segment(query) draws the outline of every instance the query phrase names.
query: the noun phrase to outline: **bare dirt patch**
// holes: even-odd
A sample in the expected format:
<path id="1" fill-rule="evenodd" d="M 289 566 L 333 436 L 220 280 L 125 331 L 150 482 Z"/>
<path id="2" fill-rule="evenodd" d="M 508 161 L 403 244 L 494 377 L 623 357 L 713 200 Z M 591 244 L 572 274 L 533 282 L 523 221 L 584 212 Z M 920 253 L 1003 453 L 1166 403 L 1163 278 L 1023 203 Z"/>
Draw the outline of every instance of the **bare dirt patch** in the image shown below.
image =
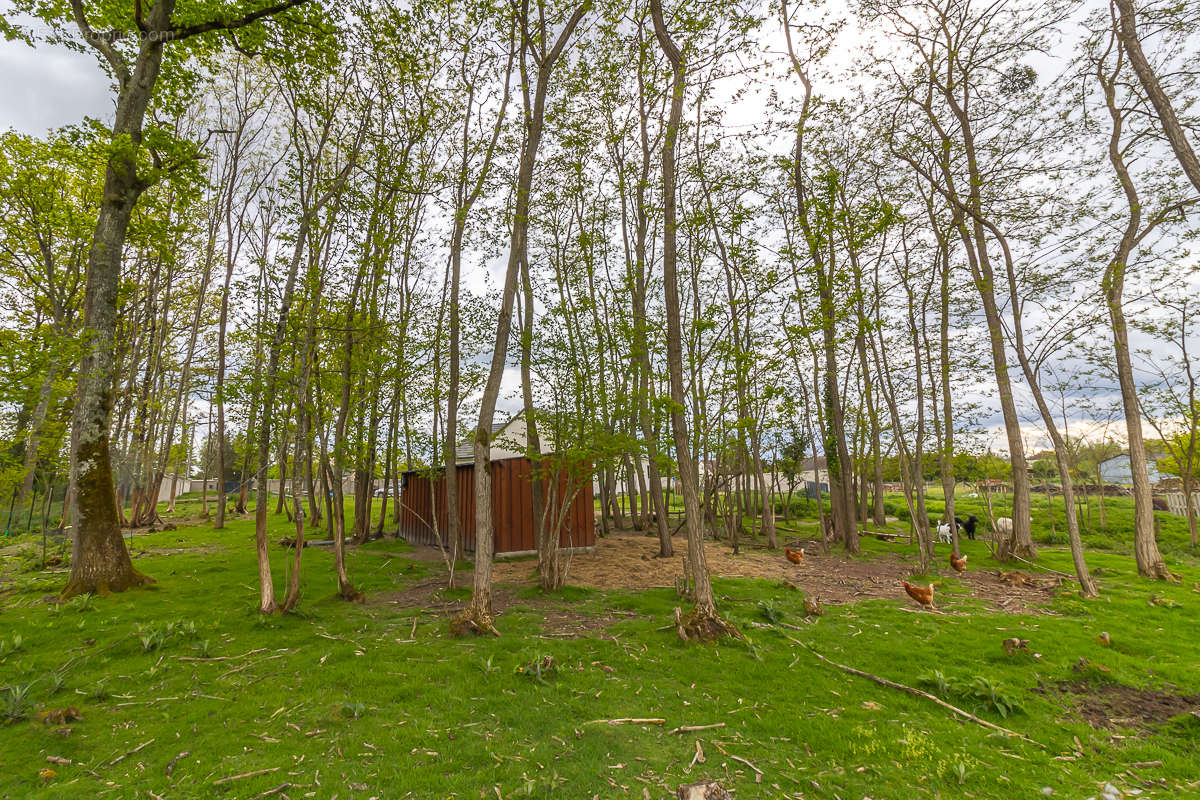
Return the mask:
<path id="1" fill-rule="evenodd" d="M 519 580 L 504 580 L 497 573 L 493 596 L 493 611 L 498 618 L 514 606 L 532 609 L 542 614 L 542 624 L 545 635 L 560 638 L 584 637 L 605 629 L 618 620 L 639 616 L 634 612 L 609 609 L 603 612 L 573 608 L 572 604 L 553 595 L 522 594 L 522 589 L 533 584 L 532 565 L 527 562 L 510 562 L 504 566 L 518 567 Z M 374 593 L 368 597 L 368 605 L 388 605 L 403 608 L 418 608 L 445 616 L 452 616 L 462 611 L 467 605 L 467 600 L 445 597 L 446 582 L 444 576 L 426 580 L 397 591 Z M 459 572 L 455 585 L 470 589 L 471 571 Z M 408 557 L 415 554 L 405 553 L 400 557 Z"/>
<path id="2" fill-rule="evenodd" d="M 1200 715 L 1200 695 L 1180 695 L 1153 689 L 1140 689 L 1120 684 L 1092 684 L 1082 681 L 1062 681 L 1040 686 L 1030 691 L 1049 696 L 1057 696 L 1069 709 L 1089 723 L 1093 728 L 1106 730 L 1131 729 L 1148 730 L 1178 715 L 1192 713 Z"/>
<path id="3" fill-rule="evenodd" d="M 798 542 L 807 551 L 802 566 L 787 562 L 781 550 L 744 549 L 736 556 L 726 543 L 706 542 L 705 553 L 711 573 L 717 577 L 745 577 L 788 581 L 823 603 L 837 604 L 872 598 L 907 600 L 901 583 L 917 569 L 916 556 L 900 553 L 858 560 L 835 552 L 821 556 L 816 540 Z M 599 538 L 593 551 L 573 555 L 568 581 L 573 585 L 604 589 L 629 589 L 672 588 L 683 571 L 682 559 L 687 555 L 687 540 L 681 536 L 674 537 L 675 558 L 657 558 L 658 540 L 632 531 Z M 1030 575 L 1029 580 L 1005 580 L 999 570 L 970 569 L 958 577 L 970 596 L 983 600 L 993 609 L 1015 613 L 1035 613 L 1045 611 L 1037 607 L 1051 599 L 1058 581 Z M 498 581 L 527 583 L 532 567 L 526 562 L 497 562 L 494 569 Z"/>

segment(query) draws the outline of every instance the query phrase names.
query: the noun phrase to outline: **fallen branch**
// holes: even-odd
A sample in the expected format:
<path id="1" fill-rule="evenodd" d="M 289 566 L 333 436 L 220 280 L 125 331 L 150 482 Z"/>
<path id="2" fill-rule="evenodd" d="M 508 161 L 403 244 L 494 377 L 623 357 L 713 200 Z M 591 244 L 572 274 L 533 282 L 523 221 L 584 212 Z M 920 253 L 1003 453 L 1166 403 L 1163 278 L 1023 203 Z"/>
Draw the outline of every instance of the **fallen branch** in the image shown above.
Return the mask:
<path id="1" fill-rule="evenodd" d="M 215 786 L 230 782 L 248 778 L 255 777 L 279 771 L 280 767 L 273 767 L 271 768 L 263 769 L 230 776 L 216 780 L 211 784 Z"/>
<path id="2" fill-rule="evenodd" d="M 725 728 L 726 722 L 712 724 L 679 726 L 667 732 L 670 734 L 676 734 L 686 732 L 690 732 L 720 728 Z"/>
<path id="3" fill-rule="evenodd" d="M 46 756 L 46 762 L 58 765 L 70 765 L 73 763 L 71 759 L 54 756 Z"/>
<path id="4" fill-rule="evenodd" d="M 273 788 L 254 796 L 251 800 L 257 800 L 281 793 L 293 785 L 289 782 L 285 782 Z"/>
<path id="5" fill-rule="evenodd" d="M 620 718 L 616 719 L 602 719 L 590 721 L 584 724 L 604 724 L 611 725 L 634 724 L 665 724 L 665 719 L 661 718 Z"/>
<path id="6" fill-rule="evenodd" d="M 807 650 L 820 660 L 843 671 L 871 680 L 881 685 L 930 700 L 960 716 L 984 727 L 1025 741 L 1045 749 L 1045 746 L 1023 734 L 1004 728 L 974 715 L 945 701 L 930 693 L 888 680 L 879 676 L 838 663 L 827 658 L 802 641 L 783 633 L 786 638 Z"/>

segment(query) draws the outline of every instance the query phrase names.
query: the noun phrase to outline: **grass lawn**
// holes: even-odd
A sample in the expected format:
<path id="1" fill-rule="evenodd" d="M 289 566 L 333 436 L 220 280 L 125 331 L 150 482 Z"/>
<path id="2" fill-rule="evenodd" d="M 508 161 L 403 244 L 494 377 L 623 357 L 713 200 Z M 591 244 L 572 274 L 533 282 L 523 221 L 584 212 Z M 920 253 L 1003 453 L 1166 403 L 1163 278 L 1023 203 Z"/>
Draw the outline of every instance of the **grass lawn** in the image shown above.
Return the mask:
<path id="1" fill-rule="evenodd" d="M 747 643 L 683 644 L 667 625 L 677 601 L 672 590 L 607 591 L 572 588 L 548 597 L 522 584 L 504 586 L 499 639 L 453 639 L 447 633 L 446 614 L 467 592 L 434 588 L 442 565 L 413 559 L 405 543 L 387 539 L 348 552 L 349 575 L 369 597 L 363 606 L 336 600 L 332 554 L 322 547 L 305 551 L 300 613 L 264 618 L 254 611 L 257 593 L 251 519 L 235 519 L 225 532 L 198 525 L 134 537 L 135 564 L 158 581 L 152 588 L 109 597 L 50 603 L 65 576 L 18 570 L 8 557 L 0 582 L 0 797 L 251 798 L 288 783 L 276 796 L 331 798 L 668 798 L 679 783 L 716 778 L 742 798 L 1040 797 L 1044 786 L 1060 798 L 1098 797 L 1106 782 L 1153 797 L 1200 797 L 1200 684 L 1200 566 L 1177 547 L 1167 559 L 1180 584 L 1144 582 L 1125 554 L 1091 551 L 1103 597 L 1087 603 L 1065 591 L 1036 614 L 1014 615 L 991 611 L 959 590 L 952 573 L 937 576 L 939 613 L 919 612 L 898 587 L 896 598 L 826 607 L 825 616 L 806 622 L 801 593 L 767 580 L 716 579 L 723 610 L 747 635 Z M 932 702 L 850 675 L 819 661 L 793 638 L 838 662 L 927 691 L 1035 741 L 1033 745 L 960 720 Z M 75 707 L 82 718 L 69 724 L 36 722 L 37 711 Z M 972 569 L 995 569 L 982 542 L 965 542 Z M 890 558 L 909 548 L 869 539 L 864 558 Z M 1039 561 L 1069 574 L 1069 553 L 1048 546 Z M 1028 651 L 1007 656 L 1001 642 L 1010 636 L 1029 640 Z M 277 588 L 284 586 L 286 551 L 273 547 Z M 663 724 L 607 724 L 604 719 L 661 717 Z M 291 529 L 282 517 L 271 517 L 273 541 Z M 550 658 L 554 666 L 542 676 L 527 667 Z M 721 725 L 696 732 L 672 732 L 687 725 Z"/>

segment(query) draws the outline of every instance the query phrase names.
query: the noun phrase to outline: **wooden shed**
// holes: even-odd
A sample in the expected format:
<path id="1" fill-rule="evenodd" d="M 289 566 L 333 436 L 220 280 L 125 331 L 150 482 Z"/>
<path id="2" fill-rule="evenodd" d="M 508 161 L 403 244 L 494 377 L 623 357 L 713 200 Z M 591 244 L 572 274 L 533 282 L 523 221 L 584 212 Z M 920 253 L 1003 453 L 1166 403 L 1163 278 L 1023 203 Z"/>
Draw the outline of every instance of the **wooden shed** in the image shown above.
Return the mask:
<path id="1" fill-rule="evenodd" d="M 516 555 L 536 552 L 531 478 L 533 463 L 527 456 L 496 459 L 491 462 L 492 490 L 492 510 L 496 555 Z M 400 500 L 399 536 L 415 544 L 437 545 L 437 536 L 446 544 L 448 510 L 446 506 L 445 474 L 443 470 L 434 473 L 408 472 L 404 474 Z M 547 481 L 548 500 L 555 507 L 547 517 L 552 521 L 558 518 L 562 502 L 570 501 L 560 531 L 560 546 L 572 548 L 589 548 L 595 545 L 595 522 L 592 484 L 590 479 L 570 481 L 565 471 L 559 470 L 553 481 Z M 474 463 L 459 463 L 455 469 L 458 489 L 458 516 L 464 537 L 464 549 L 473 552 L 475 545 Z"/>

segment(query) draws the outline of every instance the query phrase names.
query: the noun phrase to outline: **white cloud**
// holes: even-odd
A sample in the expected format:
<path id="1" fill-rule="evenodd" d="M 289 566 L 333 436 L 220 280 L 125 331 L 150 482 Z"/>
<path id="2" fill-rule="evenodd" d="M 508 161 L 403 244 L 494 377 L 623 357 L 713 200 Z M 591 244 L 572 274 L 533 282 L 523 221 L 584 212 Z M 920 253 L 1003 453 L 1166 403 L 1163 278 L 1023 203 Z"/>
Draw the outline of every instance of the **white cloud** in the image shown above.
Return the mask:
<path id="1" fill-rule="evenodd" d="M 41 136 L 49 129 L 80 122 L 86 117 L 95 117 L 110 122 L 113 114 L 113 94 L 110 80 L 93 54 L 76 52 L 65 47 L 39 43 L 36 49 L 18 41 L 0 40 L 0 75 L 4 76 L 0 88 L 0 129 L 13 129 L 26 134 Z"/>

